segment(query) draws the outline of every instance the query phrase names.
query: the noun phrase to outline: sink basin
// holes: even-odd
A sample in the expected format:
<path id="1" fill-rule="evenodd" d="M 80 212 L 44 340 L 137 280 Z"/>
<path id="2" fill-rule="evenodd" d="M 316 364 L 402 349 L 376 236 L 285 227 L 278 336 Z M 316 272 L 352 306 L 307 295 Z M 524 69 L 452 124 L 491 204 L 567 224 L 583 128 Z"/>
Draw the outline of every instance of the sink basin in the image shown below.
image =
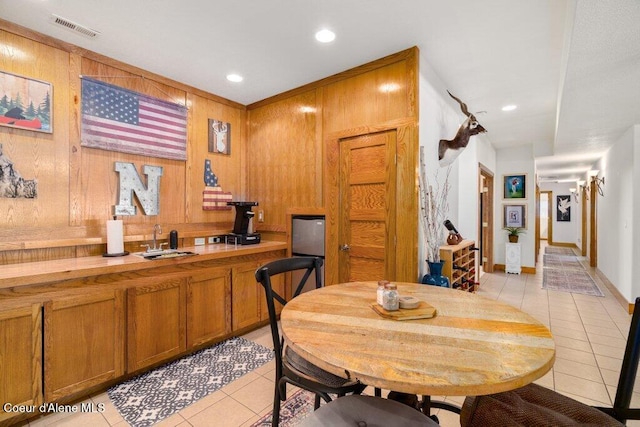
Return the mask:
<path id="1" fill-rule="evenodd" d="M 133 253 L 136 255 L 150 260 L 171 258 L 182 257 L 191 255 L 195 255 L 197 253 L 186 251 L 181 251 L 174 249 L 168 249 L 166 250 L 161 250 Z"/>

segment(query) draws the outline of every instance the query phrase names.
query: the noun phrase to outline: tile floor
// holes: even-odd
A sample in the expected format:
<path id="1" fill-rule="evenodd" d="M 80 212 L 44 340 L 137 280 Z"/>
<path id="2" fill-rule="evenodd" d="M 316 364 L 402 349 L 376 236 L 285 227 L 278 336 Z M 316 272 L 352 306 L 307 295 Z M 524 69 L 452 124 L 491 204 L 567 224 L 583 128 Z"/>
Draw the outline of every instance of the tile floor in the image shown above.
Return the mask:
<path id="1" fill-rule="evenodd" d="M 550 328 L 555 338 L 557 346 L 556 362 L 552 370 L 536 382 L 588 404 L 604 406 L 612 404 L 630 321 L 630 316 L 598 278 L 594 277 L 606 297 L 598 297 L 542 290 L 542 268 L 539 262 L 536 275 L 508 275 L 503 273 L 483 274 L 478 294 L 506 302 L 531 314 Z M 272 401 L 274 368 L 272 361 L 161 422 L 157 426 L 199 427 L 204 426 L 249 426 L 271 409 Z M 95 403 L 104 403 L 106 408 L 103 413 L 81 414 L 53 414 L 31 421 L 28 426 L 113 426 L 124 427 L 128 425 L 110 402 L 105 392 L 89 398 Z M 272 348 L 268 328 L 262 328 L 246 335 L 245 338 Z M 459 426 L 459 416 L 440 409 L 437 413 L 442 426 Z M 632 406 L 640 402 L 640 382 L 637 382 Z M 461 405 L 464 397 L 452 397 L 445 399 Z M 628 425 L 640 427 L 640 422 L 629 421 Z"/>

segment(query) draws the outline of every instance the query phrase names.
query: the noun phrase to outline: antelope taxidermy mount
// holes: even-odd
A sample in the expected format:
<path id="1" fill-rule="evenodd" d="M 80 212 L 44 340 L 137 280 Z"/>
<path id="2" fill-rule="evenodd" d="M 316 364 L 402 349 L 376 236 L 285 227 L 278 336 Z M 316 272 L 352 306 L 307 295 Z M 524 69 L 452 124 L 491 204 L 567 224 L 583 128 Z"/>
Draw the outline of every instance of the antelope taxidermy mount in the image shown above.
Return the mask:
<path id="1" fill-rule="evenodd" d="M 475 115 L 469 112 L 466 104 L 456 97 L 447 91 L 452 98 L 458 102 L 464 115 L 468 117 L 466 119 L 459 127 L 453 140 L 440 140 L 439 142 L 438 157 L 439 155 L 440 166 L 446 166 L 452 163 L 467 145 L 471 136 L 486 132 L 486 129 L 480 125 L 475 116 Z"/>

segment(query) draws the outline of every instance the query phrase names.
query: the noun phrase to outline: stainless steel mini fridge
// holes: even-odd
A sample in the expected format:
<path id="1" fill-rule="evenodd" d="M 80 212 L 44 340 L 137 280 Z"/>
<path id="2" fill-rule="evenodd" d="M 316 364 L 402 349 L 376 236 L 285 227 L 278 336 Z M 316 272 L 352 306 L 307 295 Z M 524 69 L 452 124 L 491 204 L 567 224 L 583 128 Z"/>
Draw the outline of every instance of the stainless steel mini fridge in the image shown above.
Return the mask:
<path id="1" fill-rule="evenodd" d="M 321 257 L 324 262 L 325 250 L 325 216 L 320 216 L 297 215 L 292 217 L 292 256 L 316 256 Z M 315 277 L 312 275 L 308 280 L 302 292 L 315 289 Z M 294 272 L 292 275 L 292 286 L 297 286 L 304 272 Z M 321 272 L 322 281 L 324 286 L 324 263 Z M 291 289 L 292 294 L 295 289 Z"/>

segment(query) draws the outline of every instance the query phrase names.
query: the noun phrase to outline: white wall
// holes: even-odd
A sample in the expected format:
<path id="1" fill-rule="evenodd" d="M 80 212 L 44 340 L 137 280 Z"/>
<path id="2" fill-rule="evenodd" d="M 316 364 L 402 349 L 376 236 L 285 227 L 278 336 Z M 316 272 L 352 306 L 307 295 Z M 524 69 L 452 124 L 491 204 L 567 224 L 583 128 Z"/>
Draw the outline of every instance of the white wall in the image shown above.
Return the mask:
<path id="1" fill-rule="evenodd" d="M 551 198 L 549 201 L 551 205 L 552 225 L 552 240 L 554 244 L 560 243 L 563 244 L 574 244 L 580 248 L 579 240 L 581 235 L 581 207 L 579 203 L 576 203 L 575 198 L 570 192 L 569 188 L 577 188 L 576 182 L 561 183 L 541 182 L 539 186 L 541 191 L 552 191 Z M 567 195 L 571 196 L 571 217 L 570 221 L 557 221 L 557 196 L 565 196 Z"/>
<path id="2" fill-rule="evenodd" d="M 628 298 L 630 302 L 634 302 L 636 297 L 640 296 L 640 262 L 638 262 L 640 255 L 640 225 L 637 225 L 640 218 L 640 185 L 633 186 L 633 183 L 640 183 L 640 124 L 633 127 L 633 155 L 629 157 L 633 158 L 633 170 L 631 175 L 632 191 L 631 193 L 633 200 L 630 226 L 632 227 L 631 231 L 624 236 L 630 236 L 632 243 L 630 256 L 632 269 L 631 274 L 631 290 Z"/>
<path id="3" fill-rule="evenodd" d="M 505 244 L 508 240 L 506 231 L 503 230 L 503 213 L 505 204 L 526 204 L 526 233 L 520 235 L 519 240 L 521 247 L 521 262 L 523 267 L 535 267 L 535 175 L 535 167 L 532 144 L 497 150 L 497 172 L 495 177 L 494 224 L 494 264 L 505 264 Z M 515 174 L 526 174 L 525 193 L 526 199 L 504 199 L 503 182 L 504 175 L 513 175 Z"/>
<path id="4" fill-rule="evenodd" d="M 491 171 L 495 171 L 496 157 L 496 152 L 485 135 L 479 135 L 471 138 L 470 143 L 457 160 L 459 164 L 459 177 L 458 212 L 456 216 L 457 222 L 452 219 L 460 232 L 464 238 L 478 242 L 480 237 L 479 234 L 480 220 L 479 215 L 479 162 Z"/>
<path id="5" fill-rule="evenodd" d="M 640 267 L 638 266 L 640 258 L 640 227 L 634 225 L 640 218 L 640 190 L 638 185 L 634 185 L 640 177 L 640 126 L 635 125 L 626 132 L 593 168 L 600 170 L 599 177 L 605 177 L 604 196 L 597 195 L 597 236 L 598 240 L 597 255 L 597 266 L 629 302 L 633 302 L 636 296 L 640 296 Z"/>
<path id="6" fill-rule="evenodd" d="M 452 139 L 459 127 L 466 118 L 462 113 L 459 106 L 447 93 L 447 87 L 426 60 L 420 56 L 419 99 L 420 116 L 419 121 L 419 139 L 427 154 L 426 163 L 429 180 L 433 182 L 436 178 L 442 183 L 447 172 L 447 167 L 441 168 L 438 161 L 438 146 L 440 139 Z M 479 186 L 478 179 L 478 163 L 480 162 L 490 170 L 495 170 L 495 151 L 486 137 L 481 135 L 471 137 L 469 144 L 451 166 L 449 174 L 449 218 L 464 238 L 477 241 L 479 224 L 478 199 Z M 419 239 L 419 264 L 420 268 L 419 279 L 426 271 L 424 237 L 420 226 Z"/>

